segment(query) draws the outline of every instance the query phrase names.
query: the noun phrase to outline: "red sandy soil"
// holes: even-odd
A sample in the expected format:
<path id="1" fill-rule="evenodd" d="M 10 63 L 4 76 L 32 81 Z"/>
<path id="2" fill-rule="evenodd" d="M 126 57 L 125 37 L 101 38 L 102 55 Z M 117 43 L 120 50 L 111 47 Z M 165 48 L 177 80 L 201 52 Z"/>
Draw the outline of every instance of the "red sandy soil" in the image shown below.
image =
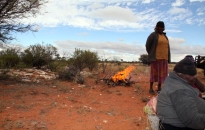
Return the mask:
<path id="1" fill-rule="evenodd" d="M 153 96 L 148 93 L 149 85 L 149 74 L 134 75 L 133 79 L 137 82 L 128 87 L 121 86 L 109 87 L 105 83 L 101 82 L 96 84 L 94 78 L 85 78 L 85 85 L 80 85 L 76 83 L 56 80 L 38 84 L 24 83 L 16 83 L 1 81 L 0 86 L 0 130 L 144 130 L 146 129 L 151 130 L 146 114 L 143 113 L 143 107 L 147 104 L 144 102 Z M 205 81 L 204 76 L 201 80 Z"/>

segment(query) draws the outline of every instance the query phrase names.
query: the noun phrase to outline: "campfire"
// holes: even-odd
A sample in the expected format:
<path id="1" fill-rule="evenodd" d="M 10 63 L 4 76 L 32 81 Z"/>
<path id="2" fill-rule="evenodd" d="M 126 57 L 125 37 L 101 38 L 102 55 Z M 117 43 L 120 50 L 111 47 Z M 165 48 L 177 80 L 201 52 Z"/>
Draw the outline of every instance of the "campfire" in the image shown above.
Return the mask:
<path id="1" fill-rule="evenodd" d="M 128 67 L 122 71 L 119 72 L 107 79 L 107 78 L 102 79 L 109 85 L 107 86 L 119 86 L 117 85 L 122 86 L 130 86 L 130 85 L 135 83 L 136 82 L 132 81 L 131 80 L 130 72 L 134 70 L 135 67 L 134 66 L 130 66 Z"/>

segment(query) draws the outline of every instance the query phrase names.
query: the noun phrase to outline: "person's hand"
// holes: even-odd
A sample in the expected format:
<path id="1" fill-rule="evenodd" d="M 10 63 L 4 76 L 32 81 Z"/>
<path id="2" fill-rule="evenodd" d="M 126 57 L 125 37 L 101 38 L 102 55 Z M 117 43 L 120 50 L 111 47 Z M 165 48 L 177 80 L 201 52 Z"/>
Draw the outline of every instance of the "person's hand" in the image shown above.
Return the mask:
<path id="1" fill-rule="evenodd" d="M 194 81 L 195 79 L 195 84 L 200 91 L 203 92 L 205 91 L 205 86 L 196 76 L 195 78 Z"/>

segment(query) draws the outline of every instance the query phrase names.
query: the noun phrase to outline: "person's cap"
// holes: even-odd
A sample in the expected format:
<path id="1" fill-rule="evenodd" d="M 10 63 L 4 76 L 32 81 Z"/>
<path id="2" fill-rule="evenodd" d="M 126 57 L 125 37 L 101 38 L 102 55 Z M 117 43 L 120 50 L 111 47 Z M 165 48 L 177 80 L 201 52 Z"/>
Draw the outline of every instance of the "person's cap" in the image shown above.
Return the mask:
<path id="1" fill-rule="evenodd" d="M 158 21 L 156 25 L 156 27 L 160 27 L 165 28 L 164 22 L 162 21 Z"/>
<path id="2" fill-rule="evenodd" d="M 196 68 L 194 63 L 189 59 L 184 59 L 180 61 L 175 65 L 173 72 L 174 71 L 178 73 L 187 74 L 193 76 L 197 74 Z"/>

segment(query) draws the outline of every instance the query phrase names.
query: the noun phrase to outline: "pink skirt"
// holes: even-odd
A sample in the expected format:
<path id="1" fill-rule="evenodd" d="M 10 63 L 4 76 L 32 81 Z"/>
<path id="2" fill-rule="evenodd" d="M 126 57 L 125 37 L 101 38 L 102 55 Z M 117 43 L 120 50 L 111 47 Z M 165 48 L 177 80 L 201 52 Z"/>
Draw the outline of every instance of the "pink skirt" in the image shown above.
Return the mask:
<path id="1" fill-rule="evenodd" d="M 164 83 L 165 79 L 168 75 L 168 61 L 166 60 L 156 60 L 158 61 L 151 62 L 150 82 L 153 82 Z"/>

